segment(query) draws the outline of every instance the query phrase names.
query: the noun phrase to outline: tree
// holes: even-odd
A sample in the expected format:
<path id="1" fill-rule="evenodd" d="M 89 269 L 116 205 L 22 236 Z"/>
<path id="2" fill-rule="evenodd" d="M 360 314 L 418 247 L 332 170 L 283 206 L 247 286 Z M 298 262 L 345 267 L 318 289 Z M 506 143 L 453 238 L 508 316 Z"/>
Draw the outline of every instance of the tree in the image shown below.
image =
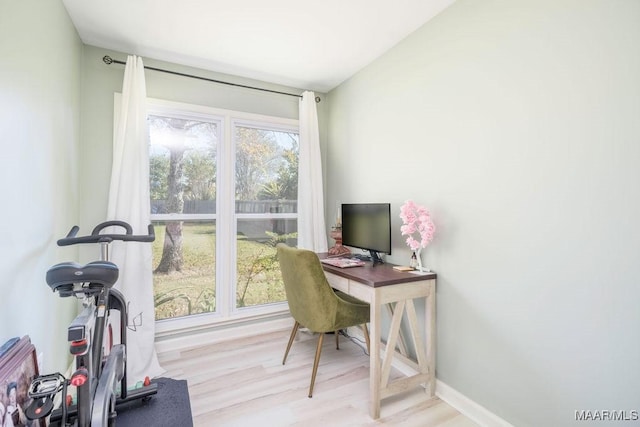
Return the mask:
<path id="1" fill-rule="evenodd" d="M 165 228 L 165 236 L 162 256 L 159 265 L 154 272 L 169 273 L 175 271 L 181 271 L 183 263 L 182 250 L 182 235 L 183 221 L 167 221 Z M 183 161 L 184 149 L 179 149 L 175 147 L 170 152 L 167 199 L 166 206 L 168 212 L 173 213 L 182 213 L 184 209 L 183 186 Z"/>
<path id="2" fill-rule="evenodd" d="M 164 147 L 165 159 L 168 155 L 168 162 L 166 186 L 166 198 L 165 213 L 184 213 L 184 197 L 186 180 L 185 171 L 185 153 L 198 148 L 194 141 L 205 132 L 211 132 L 213 124 L 205 122 L 158 116 L 149 116 L 151 130 L 157 132 L 157 136 L 154 140 L 158 146 Z M 165 228 L 165 235 L 162 255 L 159 263 L 155 270 L 156 273 L 170 273 L 176 271 L 181 271 L 183 263 L 182 245 L 183 241 L 183 221 L 167 221 Z M 150 164 L 158 169 L 150 172 L 151 184 L 155 183 L 153 179 L 163 182 L 156 177 L 164 171 L 162 161 L 156 160 Z"/>
<path id="3" fill-rule="evenodd" d="M 150 157 L 150 196 L 151 200 L 166 200 L 167 196 L 167 178 L 169 170 L 169 160 L 166 156 L 159 154 L 152 154 Z"/>
<path id="4" fill-rule="evenodd" d="M 282 150 L 280 166 L 278 168 L 275 180 L 265 183 L 257 197 L 261 200 L 297 200 L 298 178 L 298 155 L 299 151 L 298 146 L 298 142 L 293 134 L 288 134 L 292 141 L 292 148 Z"/>
<path id="5" fill-rule="evenodd" d="M 215 200 L 216 196 L 216 169 L 215 158 L 211 154 L 199 151 L 194 151 L 188 153 L 185 157 L 184 173 L 186 178 L 185 197 L 190 200 Z"/>
<path id="6" fill-rule="evenodd" d="M 236 127 L 236 199 L 241 200 L 255 200 L 259 190 L 265 182 L 267 178 L 273 174 L 275 169 L 274 160 L 277 156 L 278 148 L 273 132 L 253 128 L 241 127 Z"/>

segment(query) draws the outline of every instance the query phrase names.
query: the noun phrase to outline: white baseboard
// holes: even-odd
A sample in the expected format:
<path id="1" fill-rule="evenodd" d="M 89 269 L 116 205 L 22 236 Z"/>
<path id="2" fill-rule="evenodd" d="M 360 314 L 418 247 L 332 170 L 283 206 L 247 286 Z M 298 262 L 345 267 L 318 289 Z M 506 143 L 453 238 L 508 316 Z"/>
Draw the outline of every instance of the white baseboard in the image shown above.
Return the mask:
<path id="1" fill-rule="evenodd" d="M 512 427 L 514 426 L 496 415 L 490 411 L 446 384 L 439 380 L 436 380 L 436 395 L 442 400 L 476 423 L 483 427 Z"/>
<path id="2" fill-rule="evenodd" d="M 155 346 L 157 353 L 180 350 L 196 346 L 194 343 L 209 344 L 268 333 L 291 329 L 293 322 L 292 317 L 287 317 L 270 320 L 263 320 L 258 323 L 247 322 L 233 326 L 228 326 L 190 333 L 179 333 L 172 336 L 165 336 L 161 339 L 156 338 Z"/>
<path id="3" fill-rule="evenodd" d="M 482 427 L 512 427 L 514 426 L 502 419 L 487 409 L 441 381 L 436 379 L 436 396 Z M 405 375 L 414 375 L 416 372 L 412 367 L 407 365 L 395 358 L 392 362 L 393 367 Z M 361 330 L 361 328 L 348 328 L 348 334 L 356 337 L 361 340 L 365 340 Z"/>

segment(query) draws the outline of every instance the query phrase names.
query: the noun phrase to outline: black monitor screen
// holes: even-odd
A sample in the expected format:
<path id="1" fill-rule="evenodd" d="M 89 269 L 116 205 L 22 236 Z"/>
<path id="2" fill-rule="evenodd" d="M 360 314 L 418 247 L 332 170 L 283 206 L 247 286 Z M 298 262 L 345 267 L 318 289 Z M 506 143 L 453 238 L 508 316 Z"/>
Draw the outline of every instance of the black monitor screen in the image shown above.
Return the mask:
<path id="1" fill-rule="evenodd" d="M 374 203 L 370 204 L 342 204 L 341 218 L 342 222 L 342 245 L 371 251 L 374 258 L 377 253 L 382 253 L 391 254 L 391 228 L 390 207 L 390 203 Z"/>

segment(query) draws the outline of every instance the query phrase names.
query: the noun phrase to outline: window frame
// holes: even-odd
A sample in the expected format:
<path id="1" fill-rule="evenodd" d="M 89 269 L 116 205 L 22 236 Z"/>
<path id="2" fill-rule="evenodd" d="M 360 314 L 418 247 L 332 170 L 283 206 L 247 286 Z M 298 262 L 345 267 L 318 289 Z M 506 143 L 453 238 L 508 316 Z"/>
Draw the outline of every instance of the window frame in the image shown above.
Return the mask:
<path id="1" fill-rule="evenodd" d="M 174 318 L 155 320 L 157 334 L 204 329 L 212 326 L 268 317 L 288 313 L 288 306 L 286 301 L 246 307 L 236 307 L 236 279 L 237 269 L 234 261 L 237 253 L 237 240 L 236 236 L 238 219 L 298 219 L 298 213 L 236 214 L 235 209 L 235 126 L 241 126 L 285 132 L 299 133 L 299 120 L 165 100 L 152 98 L 147 98 L 147 115 L 164 115 L 219 123 L 219 140 L 217 150 L 217 181 L 216 214 L 151 214 L 151 221 L 172 220 L 208 220 L 216 222 L 216 311 L 212 313 L 204 313 Z M 218 228 L 219 223 L 231 225 Z M 223 206 L 234 206 L 224 211 Z"/>

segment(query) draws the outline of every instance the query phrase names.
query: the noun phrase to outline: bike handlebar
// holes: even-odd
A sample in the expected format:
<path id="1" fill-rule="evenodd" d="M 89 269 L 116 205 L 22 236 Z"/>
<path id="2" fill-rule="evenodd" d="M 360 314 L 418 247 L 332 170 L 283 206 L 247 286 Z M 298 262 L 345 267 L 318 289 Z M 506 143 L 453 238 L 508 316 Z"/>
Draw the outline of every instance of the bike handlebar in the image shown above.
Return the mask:
<path id="1" fill-rule="evenodd" d="M 122 241 L 151 242 L 155 241 L 155 234 L 153 224 L 148 225 L 148 235 L 133 235 L 132 228 L 128 223 L 121 221 L 107 221 L 97 225 L 89 236 L 76 237 L 79 230 L 79 226 L 73 226 L 65 238 L 59 239 L 57 242 L 58 246 L 66 246 L 87 243 L 100 243 L 105 242 L 109 243 L 115 240 Z M 125 234 L 99 234 L 104 228 L 115 226 L 124 228 Z"/>

